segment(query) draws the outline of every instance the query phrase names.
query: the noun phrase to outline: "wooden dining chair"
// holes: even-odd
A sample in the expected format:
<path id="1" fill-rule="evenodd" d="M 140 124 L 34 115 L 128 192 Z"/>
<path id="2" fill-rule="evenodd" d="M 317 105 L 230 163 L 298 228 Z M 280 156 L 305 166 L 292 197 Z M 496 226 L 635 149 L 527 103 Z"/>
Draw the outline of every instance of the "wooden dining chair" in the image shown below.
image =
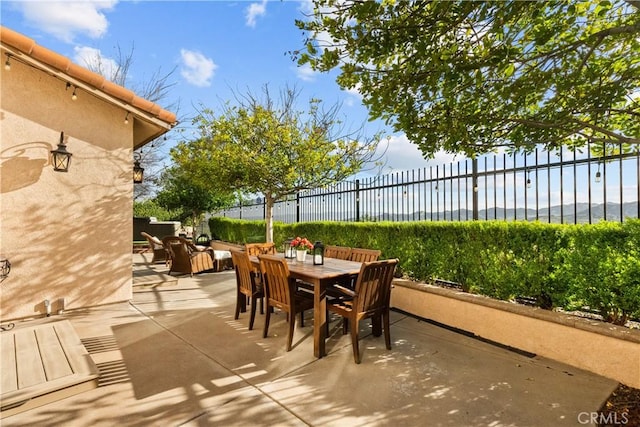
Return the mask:
<path id="1" fill-rule="evenodd" d="M 266 305 L 266 313 L 263 337 L 267 338 L 272 307 L 277 308 L 287 313 L 288 329 L 288 336 L 286 350 L 290 352 L 291 348 L 296 314 L 300 312 L 300 327 L 304 326 L 304 311 L 313 308 L 313 295 L 303 292 L 297 290 L 296 280 L 290 276 L 287 263 L 284 259 L 269 255 L 259 255 L 260 265 L 264 284 Z"/>
<path id="2" fill-rule="evenodd" d="M 398 259 L 386 260 L 363 263 L 356 281 L 354 290 L 338 285 L 334 287 L 343 293 L 344 297 L 327 301 L 328 310 L 343 317 L 343 324 L 350 327 L 352 344 L 355 363 L 359 364 L 361 360 L 358 343 L 359 337 L 359 321 L 368 318 L 372 318 L 374 335 L 379 334 L 379 326 L 381 320 L 384 331 L 386 348 L 391 350 L 391 343 L 389 326 L 391 285 Z M 347 328 L 343 327 L 343 333 L 346 333 Z"/>
<path id="3" fill-rule="evenodd" d="M 260 313 L 264 315 L 264 292 L 262 284 L 259 277 L 253 269 L 247 251 L 231 250 L 231 254 L 236 275 L 237 289 L 236 307 L 234 319 L 238 319 L 241 311 L 245 313 L 247 300 L 251 306 L 249 325 L 248 329 L 252 330 L 253 328 L 258 301 L 260 301 Z"/>
<path id="4" fill-rule="evenodd" d="M 250 256 L 267 255 L 272 255 L 277 253 L 277 250 L 275 244 L 271 242 L 265 243 L 251 243 L 245 244 L 245 250 Z"/>
<path id="5" fill-rule="evenodd" d="M 350 260 L 351 248 L 349 247 L 337 246 L 331 245 L 327 245 L 325 248 L 325 257 L 346 260 Z"/>
<path id="6" fill-rule="evenodd" d="M 381 251 L 372 249 L 356 248 L 352 248 L 350 254 L 349 260 L 359 262 L 368 262 L 377 261 L 381 255 Z"/>

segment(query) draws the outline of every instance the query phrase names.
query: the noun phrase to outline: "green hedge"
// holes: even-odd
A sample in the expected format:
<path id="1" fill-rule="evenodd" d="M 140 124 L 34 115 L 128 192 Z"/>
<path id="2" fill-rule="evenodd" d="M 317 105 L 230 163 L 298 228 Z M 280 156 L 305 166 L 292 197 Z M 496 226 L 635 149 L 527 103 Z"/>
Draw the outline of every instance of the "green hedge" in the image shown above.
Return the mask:
<path id="1" fill-rule="evenodd" d="M 381 249 L 383 258 L 399 258 L 401 272 L 412 279 L 424 281 L 439 279 L 458 283 L 467 291 L 505 300 L 523 297 L 535 300 L 539 306 L 548 309 L 559 307 L 569 310 L 588 308 L 601 314 L 606 321 L 622 325 L 630 318 L 640 318 L 640 220 L 629 220 L 624 223 L 604 222 L 592 225 L 565 225 L 523 222 L 486 221 L 464 222 L 365 222 L 355 223 L 333 222 L 313 222 L 292 224 L 274 223 L 274 242 L 280 247 L 287 237 L 304 236 L 313 241 L 320 240 L 326 244 Z M 210 228 L 214 234 L 224 240 L 240 243 L 254 242 L 257 236 L 265 236 L 265 222 L 215 218 L 211 218 Z"/>

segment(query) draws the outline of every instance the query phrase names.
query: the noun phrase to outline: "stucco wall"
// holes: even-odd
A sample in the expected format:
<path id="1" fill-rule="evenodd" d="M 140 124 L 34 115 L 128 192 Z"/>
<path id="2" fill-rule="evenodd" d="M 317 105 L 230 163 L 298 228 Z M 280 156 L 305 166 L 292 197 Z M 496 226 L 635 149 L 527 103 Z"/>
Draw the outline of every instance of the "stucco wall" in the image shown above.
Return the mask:
<path id="1" fill-rule="evenodd" d="M 635 388 L 640 387 L 640 331 L 616 326 L 597 321 L 592 322 L 578 317 L 491 299 L 484 297 L 404 280 L 394 280 L 391 302 L 392 306 L 406 312 L 472 333 L 480 337 L 555 360 L 608 377 Z"/>
<path id="2" fill-rule="evenodd" d="M 98 305 L 130 299 L 131 295 L 132 175 L 132 157 L 133 135 L 131 126 L 123 123 L 125 111 L 80 90 L 77 101 L 73 101 L 64 81 L 14 60 L 10 71 L 1 68 L 0 93 L 0 211 L 1 215 L 0 254 L 10 260 L 12 267 L 9 277 L 0 284 L 0 317 L 2 321 L 44 314 L 44 299 L 52 300 L 54 312 L 60 298 L 66 298 L 67 309 Z M 67 138 L 67 149 L 73 154 L 69 173 L 55 172 L 49 162 L 49 152 L 56 147 L 62 130 Z"/>

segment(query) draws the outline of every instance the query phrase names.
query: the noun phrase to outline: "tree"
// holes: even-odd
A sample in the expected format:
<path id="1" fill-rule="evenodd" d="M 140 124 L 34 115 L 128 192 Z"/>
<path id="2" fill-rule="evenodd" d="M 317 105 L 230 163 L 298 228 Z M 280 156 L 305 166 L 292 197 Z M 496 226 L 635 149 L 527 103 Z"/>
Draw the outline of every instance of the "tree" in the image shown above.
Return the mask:
<path id="1" fill-rule="evenodd" d="M 296 102 L 300 92 L 295 88 L 287 88 L 281 91 L 279 99 L 273 97 L 265 85 L 262 98 L 249 93 L 237 97 L 235 106 L 228 102 L 222 106 L 220 114 L 216 115 L 213 110 L 204 109 L 194 121 L 199 133 L 199 139 L 180 143 L 170 151 L 176 165 L 187 170 L 191 179 L 204 185 L 251 194 L 263 193 L 266 207 L 266 241 L 273 242 L 273 209 L 274 203 L 300 191 L 321 187 L 340 181 L 360 170 L 370 162 L 375 162 L 378 135 L 369 138 L 364 136 L 361 128 L 351 132 L 338 117 L 340 104 L 335 104 L 324 110 L 322 100 L 310 99 L 307 112 L 296 110 Z"/>
<path id="2" fill-rule="evenodd" d="M 489 152 L 500 146 L 529 150 L 539 143 L 551 148 L 562 146 L 583 146 L 588 142 L 622 144 L 631 150 L 640 140 L 640 2 L 599 0 L 576 2 L 570 0 L 547 2 L 513 1 L 355 1 L 313 0 L 315 8 L 307 20 L 297 20 L 296 25 L 307 34 L 305 49 L 291 53 L 299 65 L 308 64 L 315 70 L 326 71 L 339 67 L 338 84 L 343 88 L 356 89 L 361 93 L 373 119 L 381 118 L 401 131 L 429 157 L 439 150 L 470 155 Z"/>
<path id="3" fill-rule="evenodd" d="M 177 218 L 180 214 L 176 211 L 171 211 L 159 205 L 154 199 L 148 199 L 140 202 L 134 201 L 133 208 L 133 213 L 134 217 L 154 217 L 160 221 L 166 221 L 171 220 Z"/>
<path id="4" fill-rule="evenodd" d="M 86 57 L 85 64 L 86 68 L 103 76 L 107 79 L 121 86 L 129 88 L 143 98 L 157 104 L 167 99 L 171 88 L 177 83 L 170 81 L 177 67 L 165 74 L 161 68 L 153 72 L 150 77 L 144 78 L 136 84 L 131 84 L 129 71 L 134 62 L 134 45 L 128 52 L 124 52 L 121 47 L 116 45 L 115 59 L 109 60 L 102 57 L 100 51 L 95 51 L 94 56 Z M 145 178 L 143 182 L 134 186 L 134 200 L 145 198 L 153 194 L 159 183 L 164 157 L 160 151 L 166 140 L 166 136 L 152 140 L 149 151 L 140 148 L 136 151 L 140 156 L 140 162 L 145 171 Z M 179 103 L 176 102 L 164 107 L 170 109 L 178 110 Z"/>
<path id="5" fill-rule="evenodd" d="M 181 169 L 174 166 L 166 170 L 162 175 L 161 179 L 162 189 L 157 195 L 155 200 L 157 204 L 171 211 L 177 211 L 179 216 L 180 222 L 190 218 L 191 225 L 195 228 L 204 213 L 211 212 L 230 207 L 236 199 L 231 191 L 221 192 L 213 190 L 208 186 L 191 180 L 185 175 Z"/>

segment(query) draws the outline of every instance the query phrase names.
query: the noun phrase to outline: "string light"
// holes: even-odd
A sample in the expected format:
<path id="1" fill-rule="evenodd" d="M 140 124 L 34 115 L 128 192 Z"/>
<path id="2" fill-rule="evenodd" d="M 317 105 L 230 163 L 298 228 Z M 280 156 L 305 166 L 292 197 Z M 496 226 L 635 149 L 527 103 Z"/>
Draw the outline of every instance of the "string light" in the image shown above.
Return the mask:
<path id="1" fill-rule="evenodd" d="M 125 117 L 124 122 L 125 125 L 129 124 L 129 122 L 128 118 L 130 113 L 128 111 Z"/>
<path id="2" fill-rule="evenodd" d="M 71 98 L 73 101 L 77 100 L 76 87 L 77 86 L 73 86 L 73 90 Z M 66 84 L 66 90 L 70 90 L 68 89 L 72 87 L 72 84 L 68 82 Z"/>
<path id="3" fill-rule="evenodd" d="M 4 66 L 5 70 L 10 71 L 11 69 L 11 65 L 10 61 L 11 55 L 8 53 L 6 53 L 7 58 Z"/>

